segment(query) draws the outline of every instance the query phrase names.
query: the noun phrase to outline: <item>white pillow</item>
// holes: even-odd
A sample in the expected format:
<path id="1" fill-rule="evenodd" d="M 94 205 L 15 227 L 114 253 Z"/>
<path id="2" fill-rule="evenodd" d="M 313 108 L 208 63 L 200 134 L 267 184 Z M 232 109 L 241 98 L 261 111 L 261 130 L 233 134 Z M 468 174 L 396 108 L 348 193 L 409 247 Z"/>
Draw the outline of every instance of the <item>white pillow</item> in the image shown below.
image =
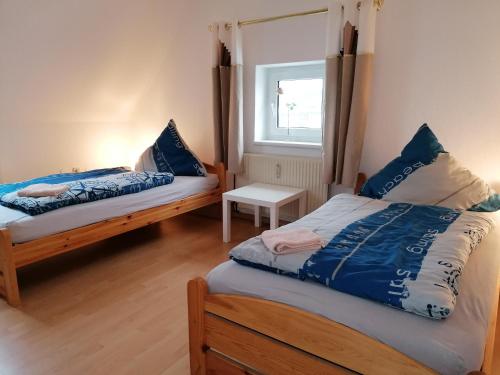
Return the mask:
<path id="1" fill-rule="evenodd" d="M 367 181 L 361 189 L 360 195 L 393 202 L 407 202 L 425 205 L 437 205 L 460 210 L 495 211 L 500 209 L 500 197 L 482 180 L 463 167 L 448 153 L 444 149 L 428 126 L 424 124 L 405 147 L 400 155 Z"/>
<path id="2" fill-rule="evenodd" d="M 158 171 L 158 169 L 155 162 L 154 163 L 153 153 L 152 148 L 153 150 L 153 146 L 150 146 L 142 153 L 137 162 L 135 166 L 135 171 L 139 172 L 148 171 Z"/>
<path id="3" fill-rule="evenodd" d="M 429 205 L 437 205 L 457 209 L 465 210 L 487 199 L 493 193 L 487 184 L 468 170 L 460 165 L 449 153 L 439 153 L 436 159 L 433 163 L 421 167 L 417 169 L 412 173 L 396 188 L 389 191 L 382 199 L 387 201 L 396 202 L 411 202 L 416 204 Z"/>

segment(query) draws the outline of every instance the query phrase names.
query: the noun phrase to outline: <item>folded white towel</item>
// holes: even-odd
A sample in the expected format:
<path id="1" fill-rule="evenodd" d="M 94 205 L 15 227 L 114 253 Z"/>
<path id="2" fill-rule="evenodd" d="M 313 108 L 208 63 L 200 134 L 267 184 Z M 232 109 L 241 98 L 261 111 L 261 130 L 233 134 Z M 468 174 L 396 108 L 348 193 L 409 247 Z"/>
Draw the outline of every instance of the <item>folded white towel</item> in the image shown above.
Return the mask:
<path id="1" fill-rule="evenodd" d="M 285 230 L 269 230 L 265 231 L 260 235 L 266 247 L 273 253 L 279 255 L 318 250 L 325 246 L 325 241 L 318 235 L 309 229 L 301 228 Z"/>
<path id="2" fill-rule="evenodd" d="M 69 186 L 64 184 L 50 184 L 42 183 L 40 184 L 36 184 L 30 185 L 23 189 L 18 191 L 17 195 L 21 197 L 42 197 L 57 196 L 69 190 Z"/>

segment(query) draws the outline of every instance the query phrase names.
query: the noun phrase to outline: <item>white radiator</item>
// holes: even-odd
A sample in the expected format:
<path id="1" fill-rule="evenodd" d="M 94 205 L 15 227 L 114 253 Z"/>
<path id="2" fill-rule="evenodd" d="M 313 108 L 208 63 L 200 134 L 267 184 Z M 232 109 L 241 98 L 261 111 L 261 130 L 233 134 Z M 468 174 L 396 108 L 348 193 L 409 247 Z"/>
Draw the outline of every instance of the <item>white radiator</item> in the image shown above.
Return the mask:
<path id="1" fill-rule="evenodd" d="M 313 211 L 325 202 L 327 198 L 327 185 L 322 183 L 321 178 L 321 159 L 289 156 L 244 153 L 243 172 L 236 179 L 236 185 L 239 187 L 255 182 L 274 184 L 303 188 L 307 190 L 307 212 Z M 298 214 L 298 202 L 294 202 L 280 209 L 280 217 L 285 220 L 292 220 L 297 218 Z M 238 206 L 242 212 L 252 212 L 248 206 L 240 204 Z"/>

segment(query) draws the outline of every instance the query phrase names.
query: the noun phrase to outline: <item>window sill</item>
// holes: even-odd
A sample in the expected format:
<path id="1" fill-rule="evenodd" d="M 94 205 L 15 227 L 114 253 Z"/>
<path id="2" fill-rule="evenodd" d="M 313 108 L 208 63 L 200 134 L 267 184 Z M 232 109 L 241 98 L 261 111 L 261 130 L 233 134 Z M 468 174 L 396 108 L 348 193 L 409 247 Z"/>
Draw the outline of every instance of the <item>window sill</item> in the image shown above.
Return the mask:
<path id="1" fill-rule="evenodd" d="M 268 146 L 273 146 L 293 148 L 316 149 L 320 150 L 322 146 L 321 143 L 305 142 L 284 141 L 268 140 L 255 140 L 253 145 Z"/>

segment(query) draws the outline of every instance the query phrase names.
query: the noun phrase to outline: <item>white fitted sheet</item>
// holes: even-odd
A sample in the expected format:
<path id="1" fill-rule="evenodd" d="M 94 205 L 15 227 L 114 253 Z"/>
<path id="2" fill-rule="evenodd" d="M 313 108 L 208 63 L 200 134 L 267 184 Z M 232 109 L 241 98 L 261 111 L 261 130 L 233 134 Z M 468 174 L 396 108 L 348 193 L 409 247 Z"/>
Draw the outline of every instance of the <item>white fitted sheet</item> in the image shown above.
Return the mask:
<path id="1" fill-rule="evenodd" d="M 138 211 L 166 204 L 192 195 L 211 190 L 218 185 L 218 175 L 210 174 L 206 177 L 176 176 L 173 183 L 137 193 L 66 207 L 36 216 L 30 216 L 20 211 L 10 209 L 0 205 L 0 228 L 9 228 L 13 243 L 20 243 L 94 223 L 111 218 L 129 214 Z"/>
<path id="2" fill-rule="evenodd" d="M 214 269 L 206 276 L 210 293 L 219 293 L 245 295 L 284 303 L 325 317 L 350 327 L 393 347 L 420 362 L 444 374 L 463 374 L 481 368 L 490 314 L 496 303 L 496 281 L 498 276 L 500 259 L 500 213 L 491 214 L 495 219 L 497 225 L 474 251 L 471 255 L 462 275 L 459 294 L 454 312 L 447 320 L 437 321 L 405 312 L 374 302 L 339 292 L 309 281 L 303 281 L 240 265 L 233 261 L 225 262 Z"/>

